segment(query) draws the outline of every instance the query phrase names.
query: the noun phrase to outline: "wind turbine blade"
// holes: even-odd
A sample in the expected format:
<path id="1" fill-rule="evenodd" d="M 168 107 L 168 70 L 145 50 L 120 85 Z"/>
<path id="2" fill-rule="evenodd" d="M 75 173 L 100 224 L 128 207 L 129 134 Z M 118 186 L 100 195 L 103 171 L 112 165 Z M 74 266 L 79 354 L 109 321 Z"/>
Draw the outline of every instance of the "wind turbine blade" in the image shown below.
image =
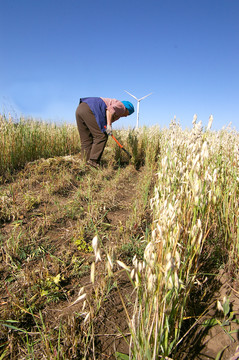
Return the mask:
<path id="1" fill-rule="evenodd" d="M 137 100 L 140 101 L 151 95 L 152 93 L 149 94 Z"/>
<path id="2" fill-rule="evenodd" d="M 135 96 L 128 92 L 129 91 L 123 90 L 130 95 L 137 100 L 138 100 Z"/>

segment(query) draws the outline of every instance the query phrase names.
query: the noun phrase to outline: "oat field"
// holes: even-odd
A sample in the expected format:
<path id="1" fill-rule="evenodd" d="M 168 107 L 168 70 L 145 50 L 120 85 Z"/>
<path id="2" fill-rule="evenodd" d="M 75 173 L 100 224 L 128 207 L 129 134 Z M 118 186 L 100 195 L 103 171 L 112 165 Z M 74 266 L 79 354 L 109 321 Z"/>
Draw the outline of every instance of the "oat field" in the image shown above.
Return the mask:
<path id="1" fill-rule="evenodd" d="M 194 118 L 190 129 L 183 130 L 175 118 L 164 130 L 158 126 L 114 131 L 114 135 L 132 155 L 131 161 L 110 137 L 99 170 L 87 167 L 80 159 L 80 142 L 76 126 L 46 124 L 32 119 L 21 119 L 16 123 L 9 117 L 0 115 L 0 243 L 0 359 L 100 359 L 137 360 L 236 359 L 238 340 L 239 306 L 238 285 L 239 223 L 239 133 L 229 127 L 218 131 L 211 131 L 212 116 L 204 126 Z"/>

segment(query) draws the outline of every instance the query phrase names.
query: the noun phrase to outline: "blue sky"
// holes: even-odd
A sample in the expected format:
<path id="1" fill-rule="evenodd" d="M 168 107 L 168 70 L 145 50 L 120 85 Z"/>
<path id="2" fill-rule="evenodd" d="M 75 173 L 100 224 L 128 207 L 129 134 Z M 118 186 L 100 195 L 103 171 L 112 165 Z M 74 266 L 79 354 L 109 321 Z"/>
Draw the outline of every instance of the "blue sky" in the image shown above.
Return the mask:
<path id="1" fill-rule="evenodd" d="M 59 123 L 75 123 L 75 111 L 80 97 L 99 96 L 132 101 L 136 109 L 136 101 L 123 91 L 126 90 L 140 98 L 153 91 L 153 94 L 141 102 L 139 124 L 149 126 L 158 124 L 162 127 L 167 127 L 174 116 L 179 120 L 183 128 L 191 128 L 193 116 L 196 112 L 205 127 L 211 113 L 214 117 L 212 129 L 218 130 L 229 123 L 239 131 L 239 0 L 231 0 L 96 0 L 0 0 L 0 113 L 9 112 L 18 117 L 23 115 Z M 136 113 L 117 122 L 118 127 L 134 127 L 136 123 Z"/>

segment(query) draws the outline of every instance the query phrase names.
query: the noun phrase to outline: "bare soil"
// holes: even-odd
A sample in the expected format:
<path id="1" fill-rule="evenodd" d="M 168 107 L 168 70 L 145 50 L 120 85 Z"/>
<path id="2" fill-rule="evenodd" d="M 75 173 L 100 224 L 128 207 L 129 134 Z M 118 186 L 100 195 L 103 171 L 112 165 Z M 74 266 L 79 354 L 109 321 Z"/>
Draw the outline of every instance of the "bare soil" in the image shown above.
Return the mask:
<path id="1" fill-rule="evenodd" d="M 192 298 L 190 306 L 192 307 L 191 314 L 201 314 L 196 318 L 197 320 L 192 329 L 182 343 L 183 345 L 179 347 L 178 359 L 187 360 L 207 360 L 212 359 L 231 360 L 235 360 L 239 359 L 238 344 L 239 346 L 239 303 L 238 280 L 230 273 L 222 269 L 208 286 L 206 297 Z M 218 310 L 217 303 L 218 299 L 222 305 L 224 299 L 229 299 L 230 307 L 230 313 L 226 316 L 224 316 L 223 312 Z M 201 292 L 205 292 L 205 288 L 202 287 Z M 205 326 L 205 324 L 209 325 L 209 321 L 211 322 L 211 326 Z M 229 320 L 230 314 L 231 315 L 231 320 Z"/>
<path id="2" fill-rule="evenodd" d="M 40 160 L 26 166 L 24 170 L 14 176 L 11 182 L 1 185 L 0 192 L 2 203 L 0 210 L 1 244 L 0 263 L 0 312 L 2 321 L 13 320 L 16 327 L 32 332 L 34 325 L 31 319 L 31 310 L 38 321 L 40 310 L 45 324 L 49 328 L 59 327 L 59 321 L 77 323 L 72 320 L 82 307 L 82 303 L 68 307 L 76 299 L 79 290 L 83 285 L 89 297 L 95 298 L 95 291 L 90 280 L 90 268 L 95 256 L 89 248 L 96 230 L 105 250 L 117 251 L 126 241 L 132 229 L 136 238 L 143 233 L 141 226 L 145 219 L 139 219 L 140 224 L 133 223 L 132 215 L 137 201 L 137 190 L 142 172 L 130 165 L 124 168 L 106 167 L 99 171 L 83 166 L 77 157 L 66 157 L 56 159 Z M 106 359 L 114 358 L 116 350 L 127 354 L 128 348 L 127 340 L 129 332 L 121 298 L 127 304 L 132 296 L 132 286 L 124 271 L 118 267 L 117 272 L 117 287 L 113 284 L 104 296 L 103 301 L 94 319 L 92 330 L 93 336 L 88 347 L 95 349 L 88 352 L 88 358 Z M 6 333 L 0 331 L 0 354 L 2 348 L 10 359 L 19 358 L 19 346 L 16 334 L 13 330 L 11 347 Z M 105 269 L 102 263 L 96 263 L 96 272 L 95 287 L 101 289 L 101 282 L 105 277 Z M 52 279 L 60 274 L 61 281 L 56 286 L 52 280 L 48 286 L 46 279 Z M 119 250 L 117 258 L 127 261 L 123 250 Z M 81 348 L 71 358 L 80 358 Z M 78 331 L 82 331 L 80 320 Z M 117 290 L 120 289 L 121 299 Z M 102 255 L 103 261 L 105 256 L 103 251 Z"/>
<path id="3" fill-rule="evenodd" d="M 117 253 L 117 258 L 129 264 L 135 250 L 140 254 L 142 245 L 140 240 L 151 221 L 148 209 L 141 207 L 139 188 L 145 173 L 144 167 L 137 170 L 130 164 L 122 168 L 104 167 L 100 172 L 82 165 L 78 157 L 66 157 L 57 159 L 41 160 L 27 165 L 24 170 L 16 174 L 11 181 L 0 186 L 0 239 L 1 243 L 0 258 L 0 322 L 13 320 L 16 327 L 28 331 L 33 334 L 37 327 L 32 318 L 38 319 L 41 311 L 46 327 L 50 330 L 59 327 L 59 322 L 66 326 L 66 339 L 63 345 L 66 359 L 81 359 L 85 349 L 76 345 L 82 338 L 84 330 L 83 321 L 78 315 L 82 309 L 82 303 L 69 306 L 77 297 L 80 288 L 84 286 L 88 296 L 92 301 L 97 298 L 96 290 L 106 289 L 106 284 L 101 284 L 101 280 L 107 276 L 103 263 L 97 263 L 96 269 L 95 288 L 90 282 L 90 268 L 95 256 L 90 249 L 91 241 L 97 229 L 102 247 L 106 250 L 112 249 L 112 254 Z M 238 343 L 238 323 L 226 321 L 216 307 L 216 300 L 223 300 L 224 296 L 229 297 L 233 320 L 239 319 L 239 302 L 238 281 L 231 274 L 221 271 L 211 284 L 202 284 L 200 292 L 191 298 L 187 316 L 194 320 L 185 321 L 182 336 L 175 359 L 184 360 L 198 360 L 215 359 L 222 350 L 219 359 L 239 359 L 235 354 Z M 114 280 L 108 284 L 100 305 L 91 325 L 91 335 L 88 345 L 88 359 L 116 359 L 115 352 L 128 354 L 130 335 L 126 311 L 131 314 L 134 301 L 134 294 L 132 286 L 125 272 L 118 267 Z M 18 332 L 11 329 L 4 331 L 0 328 L 0 359 L 23 359 L 27 358 Z M 202 325 L 209 319 L 219 319 L 218 324 L 210 327 Z M 37 349 L 36 358 L 43 358 L 40 345 Z M 60 274 L 59 282 L 53 280 Z M 207 296 L 202 295 L 206 286 Z M 69 342 L 68 335 L 71 340 L 77 350 Z M 101 256 L 105 260 L 105 251 Z M 219 322 L 225 324 L 220 327 Z"/>

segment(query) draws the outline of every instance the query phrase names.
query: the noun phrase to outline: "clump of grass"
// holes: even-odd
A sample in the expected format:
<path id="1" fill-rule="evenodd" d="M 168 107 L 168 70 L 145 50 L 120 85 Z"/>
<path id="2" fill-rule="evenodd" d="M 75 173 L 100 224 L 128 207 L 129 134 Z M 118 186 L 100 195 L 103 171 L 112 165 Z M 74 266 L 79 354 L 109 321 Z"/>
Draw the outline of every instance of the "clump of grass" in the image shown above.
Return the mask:
<path id="1" fill-rule="evenodd" d="M 238 196 L 238 169 L 234 167 L 235 158 L 238 158 L 238 134 L 223 132 L 215 136 L 207 129 L 204 133 L 200 124 L 195 123 L 191 132 L 183 132 L 178 124 L 173 123 L 169 131 L 163 133 L 160 145 L 163 152 L 159 164 L 155 189 L 155 195 L 151 202 L 154 216 L 152 237 L 145 250 L 143 263 L 134 259 L 134 269 L 132 275 L 137 293 L 137 300 L 135 304 L 134 313 L 130 322 L 131 332 L 131 346 L 130 359 L 155 359 L 159 356 L 166 358 L 174 353 L 179 343 L 179 339 L 188 297 L 197 275 L 200 256 L 206 243 L 209 239 L 208 234 L 212 228 L 221 237 L 219 242 L 224 244 L 220 251 L 226 251 L 234 262 L 238 262 L 237 226 L 238 204 L 235 200 Z M 219 159 L 227 154 L 227 159 Z M 230 144 L 227 137 L 231 138 Z"/>
<path id="2" fill-rule="evenodd" d="M 1 133 L 0 144 L 0 177 L 6 177 L 6 173 L 10 173 L 14 170 L 23 167 L 27 162 L 36 160 L 36 159 L 73 154 L 80 150 L 79 137 L 75 126 L 64 125 L 58 126 L 54 124 L 49 124 L 29 119 L 20 118 L 19 122 L 13 122 L 11 116 L 7 117 L 3 115 L 0 115 L 0 129 Z"/>

